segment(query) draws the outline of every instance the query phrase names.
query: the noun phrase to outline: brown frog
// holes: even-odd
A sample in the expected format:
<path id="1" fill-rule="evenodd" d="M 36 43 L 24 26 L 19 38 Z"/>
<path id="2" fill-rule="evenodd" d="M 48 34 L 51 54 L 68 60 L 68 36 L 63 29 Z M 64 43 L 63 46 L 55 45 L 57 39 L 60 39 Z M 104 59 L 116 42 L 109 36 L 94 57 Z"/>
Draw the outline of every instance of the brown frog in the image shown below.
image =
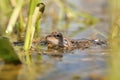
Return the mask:
<path id="1" fill-rule="evenodd" d="M 57 50 L 61 50 L 59 51 L 67 50 L 68 51 L 69 50 L 70 51 L 74 49 L 84 49 L 89 48 L 94 45 L 98 45 L 104 47 L 109 44 L 105 41 L 97 39 L 96 40 L 84 39 L 80 39 L 74 40 L 67 38 L 62 35 L 62 33 L 58 32 L 52 32 L 52 33 L 46 36 L 41 39 L 34 40 L 33 42 L 33 46 L 31 47 L 37 46 L 35 45 L 40 45 L 47 46 L 50 51 L 50 49 Z M 12 44 L 17 45 L 22 45 L 25 43 L 23 42 L 15 42 Z"/>
<path id="2" fill-rule="evenodd" d="M 52 32 L 51 34 L 46 36 L 46 40 L 48 43 L 48 48 L 55 49 L 61 49 L 59 48 L 71 50 L 76 49 L 82 49 L 89 48 L 91 44 L 91 40 L 85 39 L 81 40 L 83 39 L 79 40 L 72 40 L 67 38 L 62 35 L 62 33 L 58 32 Z"/>
<path id="3" fill-rule="evenodd" d="M 48 43 L 48 48 L 53 48 L 57 49 L 61 48 L 66 49 L 70 49 L 72 46 L 71 40 L 68 39 L 63 36 L 62 33 L 58 32 L 52 32 L 51 34 L 46 36 L 46 40 Z"/>

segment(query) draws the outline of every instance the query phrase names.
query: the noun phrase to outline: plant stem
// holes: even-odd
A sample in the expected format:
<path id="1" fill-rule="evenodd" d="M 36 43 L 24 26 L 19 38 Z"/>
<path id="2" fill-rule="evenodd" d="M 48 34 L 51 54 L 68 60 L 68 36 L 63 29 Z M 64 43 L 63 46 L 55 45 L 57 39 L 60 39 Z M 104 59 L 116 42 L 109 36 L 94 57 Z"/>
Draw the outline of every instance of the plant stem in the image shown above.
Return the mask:
<path id="1" fill-rule="evenodd" d="M 13 33 L 12 32 L 18 17 L 21 10 L 23 4 L 23 0 L 18 0 L 17 4 L 10 18 L 7 28 L 5 32 L 9 34 Z"/>
<path id="2" fill-rule="evenodd" d="M 30 3 L 30 7 L 29 16 L 27 28 L 26 36 L 25 40 L 24 49 L 25 51 L 29 49 L 30 49 L 30 48 L 32 44 L 32 40 L 34 35 L 35 29 L 35 28 L 37 21 L 39 21 L 44 11 L 44 9 L 45 5 L 42 3 L 38 3 L 38 0 L 36 0 L 36 4 L 35 2 L 34 4 L 35 0 L 31 0 Z M 37 6 L 36 7 L 36 5 L 37 5 Z M 34 9 L 34 10 L 33 11 L 33 9 Z"/>

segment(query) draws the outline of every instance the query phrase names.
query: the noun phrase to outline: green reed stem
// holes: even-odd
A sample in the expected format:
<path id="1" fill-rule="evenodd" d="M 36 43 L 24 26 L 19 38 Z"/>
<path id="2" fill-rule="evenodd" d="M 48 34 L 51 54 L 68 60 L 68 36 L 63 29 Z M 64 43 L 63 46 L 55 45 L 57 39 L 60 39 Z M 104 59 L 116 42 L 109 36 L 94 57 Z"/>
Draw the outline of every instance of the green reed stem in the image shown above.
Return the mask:
<path id="1" fill-rule="evenodd" d="M 24 49 L 25 50 L 31 49 L 30 48 L 32 41 L 35 28 L 34 29 L 33 20 L 32 22 L 33 14 L 35 9 L 36 3 L 37 5 L 38 0 L 30 0 L 29 14 L 28 19 L 27 27 L 25 40 Z"/>
<path id="2" fill-rule="evenodd" d="M 18 0 L 17 3 L 16 7 L 14 9 L 9 21 L 7 28 L 5 32 L 8 34 L 12 34 L 10 33 L 12 32 L 18 17 L 21 10 L 23 4 L 23 0 Z"/>
<path id="3" fill-rule="evenodd" d="M 25 51 L 29 49 L 30 49 L 32 42 L 35 30 L 36 22 L 40 20 L 41 17 L 44 10 L 45 5 L 42 3 L 37 3 L 40 1 L 36 0 L 31 0 L 30 3 L 29 17 L 28 20 L 27 29 L 25 41 L 24 48 Z M 36 3 L 35 4 L 35 2 L 36 2 Z M 36 5 L 37 5 L 37 6 L 36 7 Z M 44 5 L 44 6 L 43 7 L 43 5 Z"/>
<path id="4" fill-rule="evenodd" d="M 40 37 L 41 25 L 40 27 L 41 19 L 41 18 L 43 14 L 45 7 L 46 6 L 42 3 L 40 3 L 40 5 L 39 3 L 35 9 L 35 11 L 34 16 L 36 21 L 35 24 L 36 28 L 35 26 L 36 37 Z"/>

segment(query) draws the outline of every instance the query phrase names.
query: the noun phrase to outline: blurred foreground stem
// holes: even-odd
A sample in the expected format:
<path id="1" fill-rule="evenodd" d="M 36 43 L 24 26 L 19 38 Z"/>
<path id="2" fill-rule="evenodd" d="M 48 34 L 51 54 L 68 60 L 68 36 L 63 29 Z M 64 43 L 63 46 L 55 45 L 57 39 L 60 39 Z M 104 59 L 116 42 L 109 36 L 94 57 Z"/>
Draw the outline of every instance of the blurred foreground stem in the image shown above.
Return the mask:
<path id="1" fill-rule="evenodd" d="M 119 6 L 120 0 L 110 0 L 109 3 L 110 3 L 111 15 L 111 24 L 110 39 L 109 37 L 110 42 L 110 46 L 112 49 L 111 50 L 110 63 L 109 67 L 110 71 L 110 75 L 108 77 L 110 78 L 107 80 L 120 80 L 120 4 Z"/>
<path id="2" fill-rule="evenodd" d="M 12 30 L 13 32 L 13 27 L 14 27 L 20 12 L 23 4 L 23 0 L 18 0 L 17 3 L 16 7 L 14 9 L 9 21 L 6 31 L 6 33 L 11 34 Z"/>

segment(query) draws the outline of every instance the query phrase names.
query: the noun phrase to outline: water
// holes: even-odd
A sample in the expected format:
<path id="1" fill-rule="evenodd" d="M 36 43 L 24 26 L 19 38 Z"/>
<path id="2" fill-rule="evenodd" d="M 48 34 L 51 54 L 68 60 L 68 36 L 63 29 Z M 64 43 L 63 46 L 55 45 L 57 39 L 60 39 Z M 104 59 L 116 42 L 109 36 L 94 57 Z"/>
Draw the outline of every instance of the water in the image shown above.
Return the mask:
<path id="1" fill-rule="evenodd" d="M 88 80 L 90 80 L 90 75 L 93 75 L 101 77 L 105 76 L 107 72 L 107 65 L 106 60 L 108 56 L 106 53 L 107 53 L 107 51 L 103 49 L 104 50 L 98 50 L 89 49 L 85 50 L 75 50 L 69 53 L 65 53 L 64 52 L 63 57 L 55 56 L 45 55 L 41 55 L 37 54 L 37 53 L 32 55 L 32 64 L 30 65 L 23 64 L 21 65 L 5 65 L 1 64 L 0 67 L 0 69 L 2 73 L 0 75 L 3 75 L 0 78 L 2 80 L 6 79 L 8 77 L 8 79 L 28 80 L 71 80 L 76 77 L 84 80 L 84 79 L 88 78 Z M 4 76 L 8 75 L 8 74 L 10 75 L 6 77 Z"/>

